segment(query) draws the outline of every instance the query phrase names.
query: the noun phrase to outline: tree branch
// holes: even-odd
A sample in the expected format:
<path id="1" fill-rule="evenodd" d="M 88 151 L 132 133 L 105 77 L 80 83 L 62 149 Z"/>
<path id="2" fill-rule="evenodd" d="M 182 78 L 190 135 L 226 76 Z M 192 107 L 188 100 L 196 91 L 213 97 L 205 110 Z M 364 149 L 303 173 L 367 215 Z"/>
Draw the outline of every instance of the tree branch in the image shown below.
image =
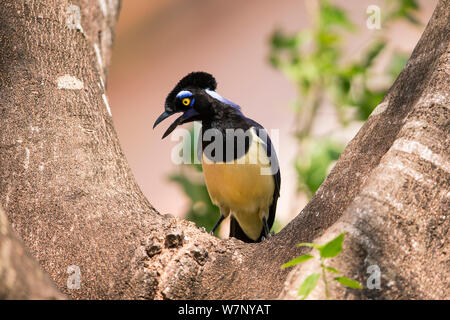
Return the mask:
<path id="1" fill-rule="evenodd" d="M 371 181 L 376 190 L 393 182 L 381 184 L 381 168 L 392 170 L 387 159 L 400 153 L 392 148 L 404 132 L 409 124 L 411 134 L 418 134 L 418 140 L 444 159 L 441 147 L 445 126 L 436 124 L 438 111 L 449 112 L 441 106 L 449 93 L 435 77 L 445 73 L 444 54 L 448 42 L 444 11 L 448 11 L 448 4 L 441 2 L 421 41 L 406 68 L 382 104 L 347 148 L 332 172 L 308 206 L 281 232 L 267 241 L 257 244 L 245 244 L 234 239 L 220 240 L 201 231 L 192 223 L 158 213 L 142 194 L 131 173 L 114 130 L 104 87 L 109 59 L 114 25 L 117 18 L 119 3 L 109 1 L 78 1 L 69 5 L 65 1 L 50 0 L 45 2 L 1 1 L 0 10 L 0 201 L 12 226 L 32 255 L 50 276 L 60 290 L 74 298 L 108 299 L 245 298 L 276 298 L 283 288 L 288 272 L 279 266 L 299 253 L 296 243 L 315 240 L 339 219 L 339 224 L 326 232 L 324 238 L 329 237 L 351 212 L 374 210 L 367 227 L 375 228 L 378 214 L 388 210 L 367 195 Z M 406 215 L 417 205 L 417 212 L 422 212 L 423 201 L 414 202 L 416 184 L 412 182 L 398 185 L 406 176 L 398 173 L 395 196 L 400 196 L 404 191 L 408 196 L 407 209 L 398 214 Z M 404 167 L 428 166 L 429 170 L 416 169 L 427 181 L 449 176 L 446 170 L 415 155 L 413 161 Z M 67 289 L 67 268 L 74 265 L 80 267 L 81 289 Z M 426 131 L 412 125 L 414 117 L 418 121 L 426 121 L 429 126 Z M 347 223 L 354 223 L 350 229 L 363 231 L 359 220 L 349 219 Z M 435 188 L 430 204 L 434 210 L 440 194 Z M 428 92 L 436 94 L 432 100 L 425 100 L 420 108 L 418 102 Z M 296 285 L 297 277 L 291 274 L 287 287 Z M 433 107 L 425 108 L 427 101 L 435 101 Z M 80 19 L 76 21 L 77 9 L 69 6 L 79 7 Z M 387 199 L 387 191 L 380 194 L 380 199 Z M 435 249 L 436 241 L 431 238 L 431 249 Z M 448 187 L 448 179 L 440 185 Z M 408 281 L 408 274 L 399 272 Z M 390 233 L 389 239 L 399 240 Z M 285 293 L 281 297 L 293 297 Z"/>
<path id="2" fill-rule="evenodd" d="M 361 282 L 365 288 L 361 291 L 345 288 L 335 282 L 332 288 L 333 298 L 431 299 L 444 299 L 449 297 L 448 281 L 450 274 L 448 266 L 448 231 L 449 227 L 448 210 L 450 173 L 449 152 L 449 120 L 450 90 L 448 86 L 450 70 L 449 22 L 450 6 L 449 1 L 440 1 L 426 29 L 404 69 L 382 102 L 373 113 L 358 134 L 348 146 L 330 175 L 306 210 L 324 196 L 334 216 L 337 209 L 332 206 L 337 186 L 348 186 L 345 199 L 335 199 L 345 207 L 338 210 L 343 215 L 324 234 L 316 239 L 317 243 L 324 243 L 344 231 L 348 231 L 342 254 L 332 260 L 332 266 Z M 290 274 L 280 298 L 296 299 L 298 289 L 305 277 L 321 269 L 315 261 L 309 261 L 296 267 Z M 371 274 L 368 269 L 373 264 L 381 270 L 381 288 L 372 290 L 366 286 Z M 323 285 L 309 297 L 323 299 L 325 294 Z"/>

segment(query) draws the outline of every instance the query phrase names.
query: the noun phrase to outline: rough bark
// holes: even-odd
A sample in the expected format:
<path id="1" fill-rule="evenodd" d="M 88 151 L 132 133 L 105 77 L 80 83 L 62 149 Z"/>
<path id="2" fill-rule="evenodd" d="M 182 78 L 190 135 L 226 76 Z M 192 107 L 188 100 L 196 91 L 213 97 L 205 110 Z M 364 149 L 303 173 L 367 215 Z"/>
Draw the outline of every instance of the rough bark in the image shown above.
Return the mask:
<path id="1" fill-rule="evenodd" d="M 0 207 L 0 300 L 11 299 L 64 299 L 64 297 L 56 288 L 53 283 L 47 275 L 41 271 L 40 267 L 32 257 L 27 252 L 20 240 L 19 241 L 11 229 L 4 211 Z"/>
<path id="2" fill-rule="evenodd" d="M 410 59 L 382 102 L 375 110 L 358 134 L 348 146 L 333 171 L 318 192 L 318 197 L 326 197 L 332 202 L 339 187 L 347 186 L 345 199 L 339 199 L 338 203 L 345 203 L 341 217 L 315 242 L 323 244 L 342 232 L 347 231 L 343 254 L 331 260 L 330 265 L 347 275 L 360 281 L 365 290 L 346 289 L 335 282 L 331 282 L 331 298 L 359 299 L 363 298 L 380 299 L 448 299 L 450 295 L 449 287 L 450 271 L 448 231 L 449 227 L 450 165 L 449 158 L 450 142 L 449 138 L 450 74 L 450 1 L 440 1 Z M 296 298 L 299 286 L 308 275 L 321 270 L 317 260 L 312 260 L 296 267 L 290 274 L 279 298 Z M 368 288 L 367 281 L 372 282 L 370 265 L 379 266 L 381 274 L 380 288 Z M 320 282 L 317 290 L 310 295 L 313 300 L 326 298 L 324 283 Z M 310 212 L 314 199 L 305 211 Z M 319 208 L 320 215 L 325 211 Z"/>
<path id="3" fill-rule="evenodd" d="M 280 294 L 289 271 L 279 266 L 301 252 L 295 246 L 298 242 L 312 241 L 322 235 L 326 238 L 346 224 L 355 236 L 348 239 L 345 252 L 353 257 L 359 269 L 362 265 L 357 230 L 366 238 L 375 237 L 377 250 L 369 257 L 388 270 L 398 271 L 397 295 L 390 295 L 381 289 L 380 297 L 409 297 L 413 291 L 418 297 L 436 297 L 435 279 L 445 275 L 445 244 L 441 244 L 449 220 L 440 220 L 446 204 L 448 184 L 448 140 L 448 90 L 442 81 L 448 73 L 448 62 L 445 58 L 448 47 L 448 1 L 441 2 L 405 70 L 396 82 L 382 105 L 348 147 L 326 181 L 306 208 L 281 232 L 267 241 L 257 244 L 246 244 L 233 239 L 219 240 L 196 228 L 192 223 L 161 214 L 154 209 L 137 186 L 122 152 L 112 122 L 104 89 L 114 27 L 120 4 L 116 1 L 33 1 L 0 1 L 0 168 L 0 201 L 12 226 L 32 255 L 50 276 L 60 290 L 73 298 L 166 298 L 274 298 Z M 405 287 L 415 277 L 398 269 L 415 257 L 436 257 L 429 266 L 417 271 L 416 286 L 409 291 Z M 394 267 L 391 254 L 407 246 L 410 238 L 428 246 L 424 253 L 413 252 Z M 81 272 L 81 289 L 67 289 L 67 267 L 77 265 Z M 299 271 L 294 269 L 281 296 L 293 298 L 289 286 L 296 287 Z M 361 226 L 361 220 L 342 220 L 362 210 L 371 214 L 359 214 L 368 226 Z M 420 146 L 427 146 L 432 162 L 416 152 Z M 81 16 L 79 23 L 73 23 L 75 7 L 80 8 Z M 397 141 L 417 141 L 420 145 L 398 144 Z M 357 268 L 342 268 L 353 276 Z M 405 211 L 392 206 L 397 202 L 405 206 Z M 380 190 L 378 198 L 366 192 Z M 422 271 L 436 270 L 431 278 Z M 358 297 L 373 297 L 369 291 Z M 444 262 L 440 269 L 435 269 L 439 262 Z M 431 232 L 426 241 L 424 231 Z M 426 129 L 416 123 L 427 123 Z M 421 176 L 426 183 L 416 180 Z"/>

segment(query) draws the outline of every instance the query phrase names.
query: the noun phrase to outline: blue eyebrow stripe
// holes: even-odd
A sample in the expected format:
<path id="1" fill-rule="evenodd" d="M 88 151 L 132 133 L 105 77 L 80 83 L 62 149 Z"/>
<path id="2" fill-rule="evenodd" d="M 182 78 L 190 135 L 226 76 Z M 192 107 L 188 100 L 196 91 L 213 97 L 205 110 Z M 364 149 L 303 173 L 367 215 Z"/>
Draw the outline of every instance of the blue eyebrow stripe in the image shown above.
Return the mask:
<path id="1" fill-rule="evenodd" d="M 176 98 L 184 98 L 193 96 L 193 95 L 190 91 L 184 90 L 182 91 L 180 91 L 176 96 Z"/>

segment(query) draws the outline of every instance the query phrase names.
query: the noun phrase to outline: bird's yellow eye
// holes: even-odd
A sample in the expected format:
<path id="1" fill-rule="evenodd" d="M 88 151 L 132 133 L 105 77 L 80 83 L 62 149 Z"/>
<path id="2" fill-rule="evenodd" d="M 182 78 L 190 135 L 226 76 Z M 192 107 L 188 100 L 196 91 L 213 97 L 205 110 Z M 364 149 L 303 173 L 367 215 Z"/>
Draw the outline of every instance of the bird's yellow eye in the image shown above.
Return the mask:
<path id="1" fill-rule="evenodd" d="M 191 101 L 189 98 L 186 98 L 182 99 L 182 101 L 183 105 L 187 106 L 190 105 Z"/>

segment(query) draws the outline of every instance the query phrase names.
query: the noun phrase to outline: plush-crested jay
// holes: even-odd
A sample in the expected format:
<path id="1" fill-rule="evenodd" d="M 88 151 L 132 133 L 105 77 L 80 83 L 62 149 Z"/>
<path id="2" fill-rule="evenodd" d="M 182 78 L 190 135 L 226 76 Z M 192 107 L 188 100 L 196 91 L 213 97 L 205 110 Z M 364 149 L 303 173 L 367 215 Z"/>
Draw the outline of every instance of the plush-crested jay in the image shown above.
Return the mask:
<path id="1" fill-rule="evenodd" d="M 202 167 L 207 188 L 212 202 L 220 208 L 220 216 L 218 221 L 211 231 L 213 233 L 226 216 L 231 215 L 230 226 L 230 236 L 246 242 L 258 242 L 270 235 L 270 230 L 274 221 L 281 180 L 277 157 L 271 141 L 263 127 L 255 121 L 244 116 L 238 105 L 224 98 L 215 92 L 217 84 L 213 76 L 204 72 L 193 72 L 181 79 L 167 97 L 165 103 L 165 110 L 155 122 L 154 127 L 162 121 L 175 113 L 182 113 L 170 126 L 164 134 L 163 138 L 170 134 L 177 126 L 188 122 L 199 121 L 203 124 L 200 135 Z"/>

